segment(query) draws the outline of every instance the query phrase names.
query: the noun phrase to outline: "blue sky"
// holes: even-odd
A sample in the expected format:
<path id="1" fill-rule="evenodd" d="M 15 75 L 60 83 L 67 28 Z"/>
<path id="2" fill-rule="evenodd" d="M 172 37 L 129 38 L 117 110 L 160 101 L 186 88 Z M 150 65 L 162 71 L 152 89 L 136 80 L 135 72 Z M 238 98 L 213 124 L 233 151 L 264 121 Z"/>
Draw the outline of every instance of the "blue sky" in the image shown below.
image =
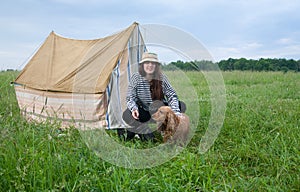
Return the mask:
<path id="1" fill-rule="evenodd" d="M 11 0 L 1 2 L 0 13 L 1 34 L 0 39 L 0 70 L 9 68 L 16 69 L 22 69 L 27 61 L 43 42 L 52 30 L 63 36 L 78 39 L 92 39 L 104 37 L 127 27 L 136 21 L 142 25 L 147 24 L 161 24 L 175 27 L 193 36 L 207 49 L 215 61 L 231 58 L 246 58 L 250 59 L 267 58 L 283 58 L 300 60 L 300 2 L 296 0 L 262 0 L 258 1 L 238 0 L 162 0 L 139 1 L 129 0 L 123 1 L 107 0 Z"/>

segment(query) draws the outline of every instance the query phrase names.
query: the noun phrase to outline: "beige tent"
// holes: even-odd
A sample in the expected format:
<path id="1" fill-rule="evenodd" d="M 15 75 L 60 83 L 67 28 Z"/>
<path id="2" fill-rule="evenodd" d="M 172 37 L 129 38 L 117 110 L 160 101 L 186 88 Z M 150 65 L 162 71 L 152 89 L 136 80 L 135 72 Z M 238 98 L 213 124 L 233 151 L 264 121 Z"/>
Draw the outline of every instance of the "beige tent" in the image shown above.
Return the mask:
<path id="1" fill-rule="evenodd" d="M 125 95 L 129 79 L 132 72 L 137 71 L 137 64 L 146 48 L 144 43 L 137 23 L 134 23 L 130 26 L 122 31 L 107 37 L 93 40 L 78 40 L 61 37 L 52 32 L 50 34 L 42 45 L 26 65 L 14 82 L 18 103 L 22 114 L 28 119 L 34 119 L 39 121 L 50 120 L 59 120 L 65 125 L 73 124 L 82 128 L 114 128 L 126 126 L 121 117 L 122 111 L 126 109 L 125 99 Z"/>

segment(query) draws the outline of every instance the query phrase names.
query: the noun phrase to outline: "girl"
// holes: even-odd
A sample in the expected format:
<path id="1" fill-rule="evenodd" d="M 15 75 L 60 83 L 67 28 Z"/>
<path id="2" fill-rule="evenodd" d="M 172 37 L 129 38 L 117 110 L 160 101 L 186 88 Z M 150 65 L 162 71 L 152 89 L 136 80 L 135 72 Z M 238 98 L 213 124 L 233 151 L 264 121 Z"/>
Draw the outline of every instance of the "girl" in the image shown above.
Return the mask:
<path id="1" fill-rule="evenodd" d="M 138 72 L 133 74 L 130 80 L 128 88 L 126 100 L 127 104 L 127 109 L 124 111 L 123 116 L 124 121 L 133 128 L 127 130 L 127 136 L 126 140 L 130 140 L 134 138 L 134 137 L 137 132 L 142 141 L 153 140 L 154 136 L 152 132 L 147 125 L 146 121 L 147 122 L 151 119 L 151 115 L 156 112 L 159 107 L 163 105 L 167 105 L 171 107 L 174 112 L 178 115 L 185 111 L 185 105 L 183 102 L 179 102 L 177 95 L 175 91 L 169 82 L 167 78 L 161 71 L 160 63 L 158 59 L 157 54 L 153 53 L 146 52 L 142 54 L 142 59 L 139 63 L 139 68 Z M 123 138 L 124 135 L 124 130 L 118 128 L 118 135 Z"/>

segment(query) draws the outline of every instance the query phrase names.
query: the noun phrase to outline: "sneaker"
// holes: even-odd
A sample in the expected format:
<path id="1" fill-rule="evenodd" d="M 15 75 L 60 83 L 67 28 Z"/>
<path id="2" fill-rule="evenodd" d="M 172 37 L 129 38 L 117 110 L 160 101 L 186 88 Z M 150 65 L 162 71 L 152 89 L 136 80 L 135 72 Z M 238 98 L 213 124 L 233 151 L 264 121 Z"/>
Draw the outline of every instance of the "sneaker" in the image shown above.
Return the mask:
<path id="1" fill-rule="evenodd" d="M 120 140 L 125 141 L 125 130 L 122 128 L 118 128 L 117 131 L 118 136 Z"/>

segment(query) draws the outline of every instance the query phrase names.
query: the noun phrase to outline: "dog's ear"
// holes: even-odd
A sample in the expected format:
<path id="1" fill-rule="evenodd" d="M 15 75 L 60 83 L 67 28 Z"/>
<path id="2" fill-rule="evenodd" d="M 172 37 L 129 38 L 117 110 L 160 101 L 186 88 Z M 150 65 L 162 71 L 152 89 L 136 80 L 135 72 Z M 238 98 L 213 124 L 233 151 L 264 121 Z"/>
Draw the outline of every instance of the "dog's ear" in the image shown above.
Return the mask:
<path id="1" fill-rule="evenodd" d="M 173 127 L 177 126 L 179 123 L 179 119 L 176 115 L 172 110 L 169 110 L 167 113 L 166 117 L 168 125 L 172 126 Z"/>
<path id="2" fill-rule="evenodd" d="M 158 131 L 165 131 L 166 130 L 166 126 L 165 122 L 163 123 L 158 127 Z"/>
<path id="3" fill-rule="evenodd" d="M 164 131 L 167 129 L 168 124 L 169 120 L 168 113 L 165 115 L 165 119 L 161 126 L 161 130 Z"/>

